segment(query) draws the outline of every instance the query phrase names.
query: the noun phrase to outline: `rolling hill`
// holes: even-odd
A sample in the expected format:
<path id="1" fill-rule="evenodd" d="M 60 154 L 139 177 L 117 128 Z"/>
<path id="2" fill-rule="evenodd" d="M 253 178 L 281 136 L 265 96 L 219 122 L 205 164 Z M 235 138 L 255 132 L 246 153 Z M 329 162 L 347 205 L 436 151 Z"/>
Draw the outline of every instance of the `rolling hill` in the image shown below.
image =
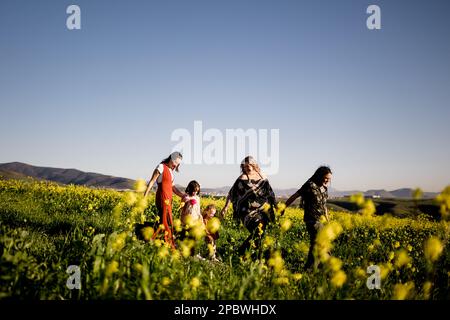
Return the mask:
<path id="1" fill-rule="evenodd" d="M 0 176 L 6 179 L 28 179 L 47 180 L 63 184 L 70 184 L 104 188 L 123 189 L 132 189 L 134 182 L 134 180 L 106 175 L 96 173 L 86 172 L 74 169 L 66 169 L 34 166 L 18 162 L 14 162 L 10 163 L 0 164 Z"/>

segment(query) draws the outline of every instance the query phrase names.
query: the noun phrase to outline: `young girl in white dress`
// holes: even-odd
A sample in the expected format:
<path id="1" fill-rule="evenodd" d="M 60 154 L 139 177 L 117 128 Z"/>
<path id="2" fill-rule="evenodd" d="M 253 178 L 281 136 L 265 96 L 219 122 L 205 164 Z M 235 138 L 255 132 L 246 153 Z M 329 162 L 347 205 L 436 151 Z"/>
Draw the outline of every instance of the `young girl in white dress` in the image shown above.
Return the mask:
<path id="1" fill-rule="evenodd" d="M 200 186 L 197 181 L 193 180 L 187 185 L 186 191 L 187 197 L 183 198 L 184 204 L 181 213 L 181 219 L 183 226 L 186 226 L 188 222 L 187 219 L 193 225 L 197 223 L 203 223 L 203 219 L 200 206 L 200 199 L 199 195 L 200 191 Z"/>

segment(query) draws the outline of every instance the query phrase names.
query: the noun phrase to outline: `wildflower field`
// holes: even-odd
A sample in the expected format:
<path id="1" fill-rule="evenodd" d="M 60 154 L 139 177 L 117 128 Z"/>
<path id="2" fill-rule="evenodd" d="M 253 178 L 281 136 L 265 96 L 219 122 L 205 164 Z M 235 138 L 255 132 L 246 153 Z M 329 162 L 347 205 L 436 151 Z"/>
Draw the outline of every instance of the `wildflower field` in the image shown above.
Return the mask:
<path id="1" fill-rule="evenodd" d="M 205 243 L 203 227 L 192 225 L 189 230 L 190 236 L 177 241 L 177 250 L 170 249 L 162 240 L 149 241 L 155 230 L 151 227 L 144 228 L 141 239 L 135 236 L 134 223 L 155 222 L 156 212 L 153 195 L 146 199 L 142 198 L 143 180 L 136 185 L 136 192 L 120 192 L 109 190 L 98 190 L 75 186 L 61 186 L 47 182 L 0 180 L 0 298 L 45 299 L 232 299 L 449 299 L 450 254 L 448 248 L 450 224 L 448 220 L 450 192 L 448 187 L 436 200 L 441 207 L 442 218 L 436 221 L 425 215 L 412 218 L 396 218 L 385 215 L 375 217 L 372 203 L 358 196 L 353 199 L 361 208 L 361 213 L 331 212 L 331 220 L 319 234 L 315 253 L 322 263 L 322 267 L 314 271 L 303 271 L 308 250 L 309 242 L 301 208 L 288 208 L 283 216 L 279 215 L 281 204 L 275 221 L 269 228 L 263 242 L 263 248 L 257 252 L 259 259 L 237 256 L 237 249 L 248 234 L 244 227 L 233 221 L 231 211 L 223 220 L 215 219 L 207 227 L 220 235 L 216 245 L 220 262 L 199 259 L 190 255 L 191 248 L 196 247 L 206 258 L 210 249 Z M 371 275 L 366 269 L 371 266 L 378 266 L 381 273 L 380 288 L 369 289 L 366 282 Z M 79 266 L 81 288 L 68 289 L 67 283 L 71 273 L 66 272 L 70 266 Z M 174 225 L 178 235 L 182 233 L 179 217 L 180 202 L 174 199 Z M 213 202 L 220 211 L 226 200 L 203 197 L 202 208 Z"/>

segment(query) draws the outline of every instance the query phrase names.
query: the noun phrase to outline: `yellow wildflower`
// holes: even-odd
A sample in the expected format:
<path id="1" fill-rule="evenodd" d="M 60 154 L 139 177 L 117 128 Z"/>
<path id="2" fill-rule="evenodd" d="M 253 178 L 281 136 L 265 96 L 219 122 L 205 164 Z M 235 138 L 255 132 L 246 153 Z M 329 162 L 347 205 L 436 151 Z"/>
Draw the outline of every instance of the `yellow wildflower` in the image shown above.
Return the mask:
<path id="1" fill-rule="evenodd" d="M 167 257 L 169 254 L 169 248 L 168 250 L 167 246 L 163 246 L 159 249 L 158 254 L 158 256 L 163 259 Z"/>
<path id="2" fill-rule="evenodd" d="M 289 278 L 285 277 L 279 277 L 275 279 L 274 283 L 278 285 L 288 285 L 289 283 Z"/>
<path id="3" fill-rule="evenodd" d="M 389 254 L 388 259 L 390 261 L 392 261 L 394 259 L 395 255 L 395 253 L 391 251 Z"/>
<path id="4" fill-rule="evenodd" d="M 161 281 L 161 284 L 164 286 L 168 286 L 171 282 L 170 278 L 166 277 L 163 277 Z"/>
<path id="5" fill-rule="evenodd" d="M 437 260 L 442 253 L 443 249 L 443 246 L 441 242 L 438 238 L 433 236 L 426 241 L 424 250 L 425 256 L 430 262 L 433 262 Z"/>
<path id="6" fill-rule="evenodd" d="M 340 270 L 342 266 L 342 262 L 339 258 L 333 257 L 332 256 L 329 260 L 329 266 L 331 270 L 335 271 L 335 272 Z"/>
<path id="7" fill-rule="evenodd" d="M 173 222 L 174 229 L 178 232 L 181 232 L 182 230 L 182 223 L 180 219 L 175 219 Z"/>
<path id="8" fill-rule="evenodd" d="M 290 219 L 286 218 L 282 220 L 280 224 L 281 226 L 281 230 L 282 232 L 286 232 L 290 229 L 292 225 L 292 221 Z"/>
<path id="9" fill-rule="evenodd" d="M 300 273 L 294 273 L 292 276 L 292 278 L 296 281 L 300 281 L 303 277 L 304 276 Z"/>
<path id="10" fill-rule="evenodd" d="M 127 205 L 131 206 L 134 205 L 137 200 L 137 197 L 135 193 L 133 192 L 126 192 L 124 197 L 124 201 Z"/>
<path id="11" fill-rule="evenodd" d="M 210 233 L 214 234 L 218 232 L 220 228 L 221 223 L 220 222 L 219 218 L 215 217 L 214 217 L 210 219 L 207 224 L 207 229 Z"/>
<path id="12" fill-rule="evenodd" d="M 205 226 L 204 227 L 203 223 L 198 223 L 197 225 L 189 230 L 189 234 L 193 236 L 196 240 L 199 240 L 205 237 L 206 233 Z"/>
<path id="13" fill-rule="evenodd" d="M 281 215 L 285 210 L 286 209 L 286 205 L 285 204 L 280 202 L 280 203 L 277 204 L 276 213 L 277 215 Z"/>
<path id="14" fill-rule="evenodd" d="M 118 266 L 119 266 L 118 262 L 114 260 L 110 263 L 108 265 L 106 269 L 106 277 L 109 277 L 113 274 L 119 271 Z"/>
<path id="15" fill-rule="evenodd" d="M 284 267 L 284 260 L 283 260 L 279 251 L 275 251 L 272 255 L 270 259 L 268 261 L 268 265 L 272 267 L 276 273 L 281 273 Z"/>
<path id="16" fill-rule="evenodd" d="M 192 279 L 190 283 L 191 287 L 194 289 L 198 288 L 201 284 L 200 280 L 196 277 L 192 278 Z"/>
<path id="17" fill-rule="evenodd" d="M 425 299 L 430 299 L 430 293 L 433 285 L 430 281 L 426 281 L 423 286 L 423 290 Z"/>
<path id="18" fill-rule="evenodd" d="M 267 203 L 264 203 L 262 207 L 263 211 L 267 213 L 270 209 L 271 208 L 270 204 L 266 202 Z"/>
<path id="19" fill-rule="evenodd" d="M 150 240 L 152 237 L 154 233 L 154 231 L 152 227 L 145 227 L 141 230 L 143 236 L 146 241 L 150 241 Z"/>
<path id="20" fill-rule="evenodd" d="M 266 236 L 264 240 L 263 245 L 264 248 L 268 248 L 272 247 L 272 246 L 275 242 L 275 240 L 270 236 Z"/>
<path id="21" fill-rule="evenodd" d="M 155 246 L 157 247 L 161 247 L 163 243 L 162 242 L 160 239 L 156 239 L 154 242 Z"/>
<path id="22" fill-rule="evenodd" d="M 396 267 L 400 268 L 410 263 L 411 259 L 408 255 L 406 251 L 404 250 L 398 251 L 395 263 Z"/>
<path id="23" fill-rule="evenodd" d="M 137 262 L 134 266 L 134 269 L 139 272 L 142 272 L 143 271 L 143 267 L 142 264 L 138 263 Z"/>
<path id="24" fill-rule="evenodd" d="M 347 278 L 346 274 L 342 270 L 338 270 L 334 275 L 331 280 L 332 285 L 333 285 L 336 287 L 342 287 L 345 282 L 346 282 Z"/>
<path id="25" fill-rule="evenodd" d="M 404 284 L 396 284 L 394 287 L 393 299 L 396 300 L 404 300 L 410 297 L 414 288 L 414 283 L 412 282 L 408 282 Z"/>
<path id="26" fill-rule="evenodd" d="M 139 179 L 135 182 L 134 186 L 134 190 L 139 193 L 142 193 L 146 191 L 146 184 L 145 180 L 141 179 Z"/>
<path id="27" fill-rule="evenodd" d="M 118 252 L 122 250 L 124 248 L 126 240 L 127 234 L 126 232 L 122 232 L 121 234 L 117 235 L 113 235 L 113 240 L 111 246 L 111 250 L 112 248 L 113 252 Z"/>

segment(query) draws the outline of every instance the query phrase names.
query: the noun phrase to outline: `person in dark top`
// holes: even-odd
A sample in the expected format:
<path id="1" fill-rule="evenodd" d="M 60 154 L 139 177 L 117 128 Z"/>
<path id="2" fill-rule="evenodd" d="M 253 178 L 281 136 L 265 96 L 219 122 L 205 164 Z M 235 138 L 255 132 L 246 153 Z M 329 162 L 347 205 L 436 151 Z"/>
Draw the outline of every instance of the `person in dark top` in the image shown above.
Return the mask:
<path id="1" fill-rule="evenodd" d="M 241 175 L 235 182 L 229 192 L 225 205 L 220 214 L 223 218 L 231 201 L 233 208 L 233 216 L 236 220 L 240 220 L 250 233 L 249 237 L 246 239 L 239 249 L 239 254 L 242 255 L 250 248 L 252 240 L 259 250 L 261 243 L 266 228 L 269 222 L 273 222 L 275 218 L 274 211 L 276 204 L 275 194 L 266 176 L 261 171 L 259 166 L 253 157 L 249 156 L 241 162 Z"/>
<path id="2" fill-rule="evenodd" d="M 318 231 L 323 228 L 323 224 L 320 221 L 323 215 L 327 221 L 329 221 L 328 210 L 327 212 L 326 202 L 328 198 L 328 192 L 327 185 L 331 182 L 332 172 L 328 166 L 321 166 L 316 171 L 312 177 L 306 181 L 300 189 L 287 200 L 286 207 L 290 205 L 299 197 L 301 197 L 301 206 L 304 210 L 304 221 L 306 225 L 307 231 L 310 237 L 310 246 L 305 269 L 310 269 L 313 265 L 317 267 L 319 261 L 314 261 L 314 248 Z"/>

